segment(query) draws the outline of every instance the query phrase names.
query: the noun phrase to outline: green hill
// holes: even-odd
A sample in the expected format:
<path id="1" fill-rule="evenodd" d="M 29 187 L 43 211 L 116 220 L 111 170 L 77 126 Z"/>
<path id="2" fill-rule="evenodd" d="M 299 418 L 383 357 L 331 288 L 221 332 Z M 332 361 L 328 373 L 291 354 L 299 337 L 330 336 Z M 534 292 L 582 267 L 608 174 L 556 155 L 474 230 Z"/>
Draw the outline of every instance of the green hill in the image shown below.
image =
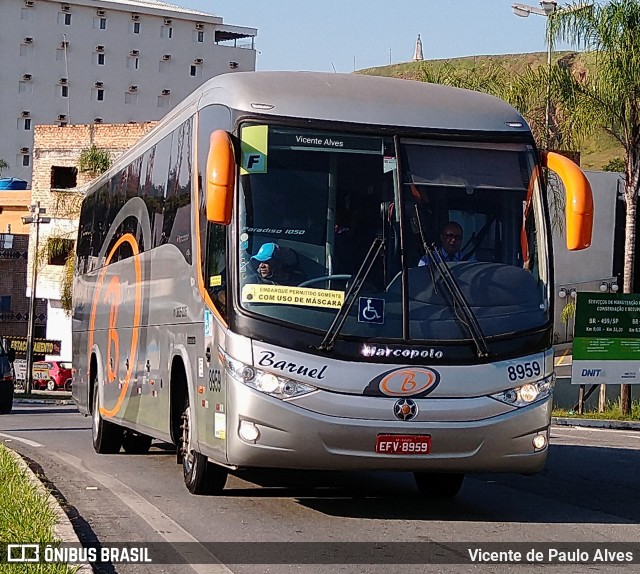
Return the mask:
<path id="1" fill-rule="evenodd" d="M 422 62 L 410 62 L 359 70 L 360 74 L 421 80 L 423 69 L 435 69 L 446 63 L 458 70 L 469 70 L 498 65 L 510 72 L 521 74 L 528 68 L 535 68 L 539 66 L 546 66 L 547 52 L 537 53 L 474 56 L 442 60 L 426 60 Z M 622 147 L 604 132 L 583 142 L 580 148 L 582 169 L 601 170 L 608 162 L 617 157 L 623 157 L 624 153 Z M 593 58 L 593 54 L 574 52 L 554 52 L 553 61 L 572 68 L 576 74 L 587 73 Z"/>

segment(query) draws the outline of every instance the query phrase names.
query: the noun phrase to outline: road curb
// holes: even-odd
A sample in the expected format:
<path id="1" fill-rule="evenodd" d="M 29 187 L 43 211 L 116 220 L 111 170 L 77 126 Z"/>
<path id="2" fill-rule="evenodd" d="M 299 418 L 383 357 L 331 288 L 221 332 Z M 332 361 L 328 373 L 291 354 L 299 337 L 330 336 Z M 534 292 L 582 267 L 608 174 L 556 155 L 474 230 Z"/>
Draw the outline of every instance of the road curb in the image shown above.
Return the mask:
<path id="1" fill-rule="evenodd" d="M 69 518 L 55 497 L 50 492 L 46 490 L 40 479 L 36 475 L 20 455 L 5 444 L 6 449 L 15 460 L 18 465 L 25 473 L 30 483 L 35 486 L 38 493 L 45 497 L 49 506 L 53 511 L 56 517 L 56 523 L 54 526 L 54 535 L 64 543 L 70 544 L 81 549 L 82 544 L 77 535 Z M 92 574 L 93 570 L 89 563 L 70 563 L 69 565 L 73 567 L 79 567 L 74 571 L 78 574 Z"/>
<path id="2" fill-rule="evenodd" d="M 605 419 L 592 419 L 582 418 L 560 417 L 552 417 L 552 424 L 560 426 L 571 426 L 582 427 L 601 428 L 619 430 L 625 430 L 640 431 L 640 422 L 630 421 L 624 421 Z"/>
<path id="3" fill-rule="evenodd" d="M 24 398 L 18 397 L 14 394 L 13 404 L 40 404 L 63 405 L 75 405 L 74 401 L 71 399 L 56 399 Z"/>

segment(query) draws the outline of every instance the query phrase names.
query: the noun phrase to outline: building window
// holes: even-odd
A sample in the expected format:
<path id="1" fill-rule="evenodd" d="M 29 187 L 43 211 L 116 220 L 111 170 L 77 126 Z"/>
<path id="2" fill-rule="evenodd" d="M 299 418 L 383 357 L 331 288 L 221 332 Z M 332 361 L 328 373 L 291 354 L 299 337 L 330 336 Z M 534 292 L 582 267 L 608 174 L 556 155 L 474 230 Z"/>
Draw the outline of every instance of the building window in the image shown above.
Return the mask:
<path id="1" fill-rule="evenodd" d="M 64 266 L 67 258 L 73 251 L 74 247 L 74 242 L 72 239 L 56 238 L 55 240 L 49 239 L 47 247 L 48 247 L 48 265 Z"/>
<path id="2" fill-rule="evenodd" d="M 11 311 L 11 296 L 5 295 L 4 295 L 0 297 L 0 312 L 7 312 Z"/>
<path id="3" fill-rule="evenodd" d="M 25 118 L 24 121 L 24 130 L 31 130 L 31 118 Z"/>
<path id="4" fill-rule="evenodd" d="M 195 31 L 195 41 L 199 43 L 203 43 L 204 41 L 204 31 Z"/>
<path id="5" fill-rule="evenodd" d="M 139 67 L 139 58 L 136 56 L 128 56 L 127 59 L 126 65 L 128 69 L 132 69 L 137 70 Z"/>
<path id="6" fill-rule="evenodd" d="M 159 63 L 159 73 L 170 73 L 171 69 L 171 64 L 170 60 L 161 60 Z"/>
<path id="7" fill-rule="evenodd" d="M 23 57 L 28 57 L 33 55 L 33 45 L 31 44 L 21 44 L 20 47 L 20 56 Z"/>
<path id="8" fill-rule="evenodd" d="M 78 171 L 76 167 L 60 166 L 51 166 L 51 177 L 50 182 L 51 188 L 58 189 L 68 189 L 75 188 L 77 184 L 77 173 Z"/>
<path id="9" fill-rule="evenodd" d="M 13 247 L 13 241 L 14 237 L 13 234 L 9 233 L 3 233 L 5 234 L 0 234 L 0 247 L 4 249 L 12 249 Z"/>
<path id="10" fill-rule="evenodd" d="M 22 155 L 22 159 L 21 162 L 23 167 L 28 167 L 30 164 L 30 156 L 28 155 Z"/>
<path id="11" fill-rule="evenodd" d="M 133 105 L 137 104 L 138 97 L 138 93 L 129 92 L 125 92 L 125 104 L 129 104 Z"/>
<path id="12" fill-rule="evenodd" d="M 202 76 L 202 65 L 200 64 L 194 64 L 190 66 L 190 76 L 194 77 L 198 77 Z"/>
<path id="13" fill-rule="evenodd" d="M 106 30 L 107 26 L 107 19 L 105 18 L 100 18 L 99 23 L 99 29 L 104 30 Z"/>
<path id="14" fill-rule="evenodd" d="M 61 90 L 61 97 L 66 98 L 68 97 L 68 86 L 66 85 L 62 85 L 60 86 Z"/>
<path id="15" fill-rule="evenodd" d="M 161 108 L 166 108 L 170 107 L 170 96 L 166 95 L 162 95 L 158 96 L 158 107 Z"/>
<path id="16" fill-rule="evenodd" d="M 173 37 L 172 36 L 173 30 L 171 26 L 162 26 L 161 29 L 161 37 L 169 39 Z"/>
<path id="17" fill-rule="evenodd" d="M 141 27 L 141 23 L 139 22 L 133 22 L 133 25 L 132 30 L 133 34 L 140 34 Z"/>
<path id="18" fill-rule="evenodd" d="M 105 54 L 103 53 L 98 53 L 97 56 L 97 64 L 100 65 L 105 65 Z"/>
<path id="19" fill-rule="evenodd" d="M 56 51 L 56 61 L 64 61 L 65 59 L 65 49 L 63 48 L 57 48 Z"/>
<path id="20" fill-rule="evenodd" d="M 32 7 L 23 7 L 21 10 L 21 20 L 32 20 L 34 16 L 34 12 Z"/>
<path id="21" fill-rule="evenodd" d="M 27 81 L 20 81 L 19 84 L 19 93 L 22 94 L 29 94 L 33 93 L 33 86 L 31 82 Z"/>
<path id="22" fill-rule="evenodd" d="M 104 89 L 97 89 L 96 92 L 96 97 L 97 101 L 103 101 L 104 99 Z"/>
<path id="23" fill-rule="evenodd" d="M 58 15 L 58 23 L 67 26 L 71 25 L 71 13 L 65 12 L 59 12 Z"/>

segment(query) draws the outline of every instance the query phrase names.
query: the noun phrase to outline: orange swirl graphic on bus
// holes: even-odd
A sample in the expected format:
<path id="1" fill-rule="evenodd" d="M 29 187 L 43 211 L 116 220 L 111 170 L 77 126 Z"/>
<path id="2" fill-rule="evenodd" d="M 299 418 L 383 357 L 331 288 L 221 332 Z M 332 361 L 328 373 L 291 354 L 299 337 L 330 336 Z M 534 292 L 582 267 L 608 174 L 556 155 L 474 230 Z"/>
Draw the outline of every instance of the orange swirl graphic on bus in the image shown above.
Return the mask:
<path id="1" fill-rule="evenodd" d="M 125 399 L 136 363 L 138 341 L 141 313 L 141 290 L 142 274 L 140 262 L 137 257 L 139 253 L 139 247 L 134 235 L 127 233 L 119 238 L 109 253 L 96 283 L 90 318 L 88 348 L 89 364 L 91 364 L 91 354 L 93 349 L 97 306 L 99 302 L 105 276 L 111 259 L 121 245 L 126 242 L 130 245 L 133 252 L 132 260 L 134 265 L 135 275 L 135 294 L 134 309 L 128 365 L 116 403 L 110 410 L 100 405 L 100 413 L 105 416 L 110 417 L 117 413 Z M 123 298 L 120 277 L 115 275 L 109 280 L 102 303 L 110 305 L 109 315 L 106 377 L 109 383 L 116 382 L 120 353 L 120 343 L 117 331 L 117 325 L 118 311 Z M 97 387 L 93 392 L 98 392 Z"/>
<path id="2" fill-rule="evenodd" d="M 427 368 L 402 368 L 386 373 L 381 379 L 378 385 L 379 390 L 384 394 L 388 396 L 409 396 L 424 395 L 434 390 L 439 382 L 440 378 L 437 372 Z"/>

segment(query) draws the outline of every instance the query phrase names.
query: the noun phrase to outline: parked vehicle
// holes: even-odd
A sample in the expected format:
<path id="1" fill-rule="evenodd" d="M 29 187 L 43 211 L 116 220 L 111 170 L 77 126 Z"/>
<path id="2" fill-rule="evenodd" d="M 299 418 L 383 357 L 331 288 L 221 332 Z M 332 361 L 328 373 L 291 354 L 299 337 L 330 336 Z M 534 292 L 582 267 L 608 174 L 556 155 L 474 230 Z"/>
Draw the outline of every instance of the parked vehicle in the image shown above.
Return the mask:
<path id="1" fill-rule="evenodd" d="M 0 414 L 8 414 L 11 412 L 13 403 L 14 381 L 13 369 L 11 364 L 15 357 L 15 350 L 11 349 L 5 350 L 1 340 L 0 341 Z"/>
<path id="2" fill-rule="evenodd" d="M 72 365 L 70 362 L 58 361 L 38 361 L 33 364 L 33 389 L 45 389 L 50 391 L 59 390 L 65 390 L 70 391 L 72 387 Z"/>

